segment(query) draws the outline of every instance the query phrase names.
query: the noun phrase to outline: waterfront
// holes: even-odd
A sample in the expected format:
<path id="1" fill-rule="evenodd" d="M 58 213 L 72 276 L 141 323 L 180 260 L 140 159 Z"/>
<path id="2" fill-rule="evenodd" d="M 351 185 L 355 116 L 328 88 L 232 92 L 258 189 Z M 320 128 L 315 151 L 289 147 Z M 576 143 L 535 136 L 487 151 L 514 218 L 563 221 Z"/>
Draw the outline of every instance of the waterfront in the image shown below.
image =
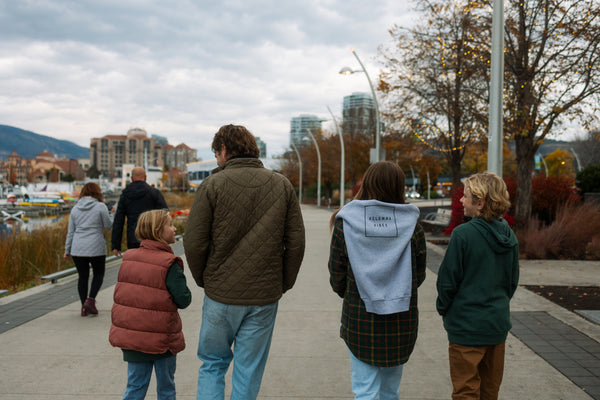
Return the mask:
<path id="1" fill-rule="evenodd" d="M 59 214 L 55 215 L 43 215 L 32 217 L 19 217 L 0 220 L 0 237 L 4 237 L 8 235 L 15 234 L 22 232 L 31 232 L 46 226 L 49 226 L 57 223 L 67 216 L 67 214 Z"/>

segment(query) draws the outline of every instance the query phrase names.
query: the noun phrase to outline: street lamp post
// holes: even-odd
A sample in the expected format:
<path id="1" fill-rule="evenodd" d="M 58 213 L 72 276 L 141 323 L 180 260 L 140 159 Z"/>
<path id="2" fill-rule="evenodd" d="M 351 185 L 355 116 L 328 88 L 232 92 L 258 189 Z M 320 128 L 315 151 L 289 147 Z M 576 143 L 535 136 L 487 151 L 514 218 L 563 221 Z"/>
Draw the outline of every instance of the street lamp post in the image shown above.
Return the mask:
<path id="1" fill-rule="evenodd" d="M 319 147 L 317 142 L 314 136 L 310 131 L 309 129 L 304 130 L 308 133 L 312 140 L 316 148 L 318 161 L 318 172 L 317 193 L 317 206 L 320 207 L 321 203 L 321 157 Z"/>
<path id="2" fill-rule="evenodd" d="M 503 115 L 502 111 L 503 103 L 504 44 L 504 19 L 503 12 L 504 4 L 503 0 L 494 0 L 493 5 L 492 28 L 492 43 L 490 81 L 489 111 L 488 142 L 488 171 L 496 174 L 501 177 L 502 172 L 503 128 Z"/>
<path id="3" fill-rule="evenodd" d="M 302 176 L 303 178 L 302 169 L 302 163 L 299 151 L 293 143 L 291 143 L 291 146 L 296 153 L 298 158 L 299 166 L 299 203 L 302 204 Z"/>
<path id="4" fill-rule="evenodd" d="M 545 172 L 546 177 L 549 177 L 548 165 L 547 164 L 544 157 L 541 153 L 537 153 L 539 156 L 544 166 Z"/>
<path id="5" fill-rule="evenodd" d="M 344 143 L 343 136 L 340 130 L 334 115 L 328 105 L 327 108 L 331 115 L 335 126 L 336 131 L 340 139 L 341 149 L 340 177 L 340 208 L 344 206 L 345 202 L 345 148 Z"/>
<path id="6" fill-rule="evenodd" d="M 353 48 L 350 48 L 353 54 L 361 66 L 362 70 L 352 70 L 351 68 L 347 67 L 342 68 L 339 73 L 345 75 L 349 75 L 358 72 L 364 72 L 367 78 L 372 94 L 375 106 L 376 126 L 375 149 L 375 154 L 371 158 L 371 162 L 377 162 L 381 159 L 380 146 L 380 121 L 378 101 L 369 75 L 364 66 L 362 62 Z"/>
<path id="7" fill-rule="evenodd" d="M 574 156 L 576 160 L 577 166 L 577 172 L 580 172 L 581 170 L 581 163 L 578 155 L 575 151 L 573 147 L 571 147 L 571 152 Z"/>

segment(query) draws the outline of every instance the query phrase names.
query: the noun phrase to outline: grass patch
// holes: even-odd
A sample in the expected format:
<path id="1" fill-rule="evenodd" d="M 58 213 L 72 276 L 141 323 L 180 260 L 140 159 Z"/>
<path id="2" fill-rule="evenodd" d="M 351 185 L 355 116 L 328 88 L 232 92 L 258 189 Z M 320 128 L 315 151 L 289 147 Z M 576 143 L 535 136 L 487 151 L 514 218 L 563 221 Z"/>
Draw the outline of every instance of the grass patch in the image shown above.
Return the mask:
<path id="1" fill-rule="evenodd" d="M 585 202 L 571 207 L 565 206 L 560 208 L 557 212 L 555 220 L 551 224 L 546 225 L 535 218 L 531 218 L 527 226 L 516 231 L 520 247 L 521 257 L 532 259 L 566 259 L 589 260 L 600 260 L 600 205 L 593 202 Z"/>
<path id="2" fill-rule="evenodd" d="M 6 289 L 13 293 L 33 287 L 42 283 L 40 278 L 45 275 L 68 268 L 73 267 L 72 258 L 64 259 L 64 246 L 68 229 L 68 216 L 55 223 L 30 232 L 25 232 L 3 236 L 0 241 L 0 289 Z M 165 192 L 164 197 L 170 211 L 190 209 L 195 195 L 190 193 Z M 185 225 L 185 217 L 175 217 L 174 224 L 177 228 L 177 234 L 183 234 Z M 111 229 L 104 233 L 107 245 L 107 255 L 112 255 L 111 246 Z M 126 248 L 126 235 L 124 231 L 122 248 Z"/>

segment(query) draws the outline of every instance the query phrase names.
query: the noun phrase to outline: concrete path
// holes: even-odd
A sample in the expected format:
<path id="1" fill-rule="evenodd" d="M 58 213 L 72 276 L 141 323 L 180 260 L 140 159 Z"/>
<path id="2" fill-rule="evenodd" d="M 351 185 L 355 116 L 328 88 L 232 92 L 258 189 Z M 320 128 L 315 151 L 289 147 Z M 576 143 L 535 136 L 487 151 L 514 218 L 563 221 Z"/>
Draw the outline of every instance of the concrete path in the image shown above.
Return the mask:
<path id="1" fill-rule="evenodd" d="M 107 340 L 114 286 L 105 286 L 98 296 L 99 317 L 79 317 L 79 304 L 73 287 L 73 302 L 0 334 L 0 398 L 4 400 L 26 399 L 39 400 L 74 399 L 120 399 L 126 383 L 126 367 L 120 350 L 111 347 Z M 318 400 L 352 399 L 349 369 L 349 357 L 344 343 L 338 336 L 341 301 L 329 288 L 327 266 L 330 236 L 328 226 L 330 211 L 307 206 L 303 210 L 307 232 L 307 252 L 296 286 L 281 299 L 272 346 L 259 398 L 264 400 L 305 399 Z M 441 321 L 435 310 L 435 273 L 429 270 L 427 278 L 419 291 L 420 315 L 420 329 L 416 349 L 405 367 L 401 387 L 401 399 L 450 399 L 451 388 L 448 369 L 447 340 Z M 598 398 L 591 396 L 512 334 L 507 341 L 506 370 L 500 394 L 500 399 L 571 400 Z M 188 272 L 188 283 L 194 296 L 190 308 L 181 311 L 187 347 L 178 357 L 176 380 L 179 399 L 195 399 L 197 372 L 200 363 L 196 356 L 197 339 L 200 327 L 203 291 L 195 285 Z M 514 312 L 539 312 L 552 317 L 582 333 L 597 345 L 600 340 L 600 327 L 520 287 L 512 303 Z M 573 274 L 542 265 L 523 272 L 523 284 L 548 284 L 556 281 L 566 285 Z M 582 263 L 576 278 L 596 286 L 600 285 L 598 263 Z M 4 323 L 1 310 L 15 302 L 26 303 L 30 293 L 51 290 L 46 286 L 27 293 L 16 294 L 0 299 L 0 323 Z M 443 256 L 444 248 L 431 244 L 428 248 L 428 266 L 435 271 Z M 155 400 L 155 383 L 153 378 L 147 398 Z M 53 287 L 72 284 L 72 278 L 58 283 Z M 181 252 L 181 244 L 175 244 L 175 252 Z M 19 312 L 26 313 L 28 307 L 22 306 Z M 227 389 L 229 394 L 230 381 L 228 376 Z"/>

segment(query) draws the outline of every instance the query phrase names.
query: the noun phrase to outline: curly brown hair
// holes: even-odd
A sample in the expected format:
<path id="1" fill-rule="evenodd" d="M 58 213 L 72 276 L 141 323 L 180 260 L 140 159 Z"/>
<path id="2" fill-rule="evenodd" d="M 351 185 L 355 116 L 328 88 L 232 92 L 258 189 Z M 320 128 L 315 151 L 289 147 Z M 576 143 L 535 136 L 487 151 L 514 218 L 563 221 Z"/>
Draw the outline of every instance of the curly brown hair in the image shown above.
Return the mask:
<path id="1" fill-rule="evenodd" d="M 227 155 L 231 157 L 243 155 L 250 155 L 259 158 L 260 152 L 255 138 L 244 126 L 229 124 L 221 127 L 214 137 L 211 147 L 214 152 L 220 152 L 222 148 L 222 145 L 225 145 Z"/>
<path id="2" fill-rule="evenodd" d="M 101 187 L 96 183 L 92 182 L 87 182 L 83 187 L 79 195 L 79 198 L 85 197 L 87 196 L 92 197 L 96 199 L 101 202 L 103 202 L 103 199 Z"/>

